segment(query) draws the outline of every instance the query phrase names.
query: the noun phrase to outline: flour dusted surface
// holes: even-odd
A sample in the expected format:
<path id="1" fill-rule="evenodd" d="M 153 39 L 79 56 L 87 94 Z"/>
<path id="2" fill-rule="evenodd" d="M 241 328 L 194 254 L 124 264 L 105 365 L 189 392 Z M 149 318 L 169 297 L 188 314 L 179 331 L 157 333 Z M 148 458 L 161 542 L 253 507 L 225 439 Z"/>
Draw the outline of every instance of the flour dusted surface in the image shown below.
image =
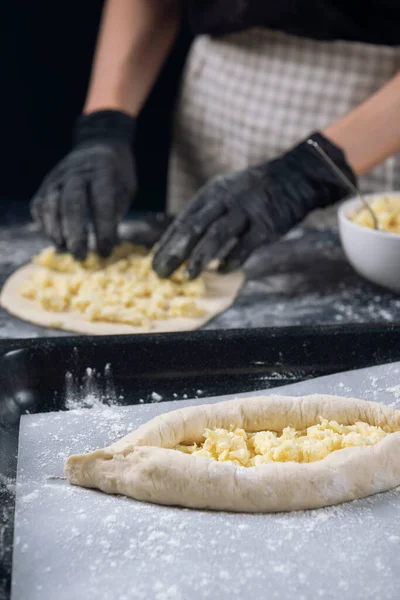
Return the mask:
<path id="1" fill-rule="evenodd" d="M 298 229 L 291 232 L 287 238 L 262 250 L 251 259 L 248 270 L 250 278 L 242 290 L 240 302 L 205 326 L 209 329 L 301 325 L 311 325 L 327 323 L 370 322 L 397 322 L 400 317 L 400 301 L 398 297 L 387 292 L 381 292 L 357 276 L 346 262 L 336 233 L 322 229 L 320 214 L 315 214 L 311 226 L 318 226 L 318 230 Z M 31 223 L 21 226 L 16 222 L 0 226 L 0 279 L 3 283 L 10 274 L 43 248 L 46 242 L 45 238 L 39 234 L 37 227 Z M 24 338 L 29 337 L 65 335 L 62 331 L 40 327 L 14 318 L 0 310 L 0 337 Z M 124 239 L 135 239 L 127 234 L 135 228 L 136 220 L 124 222 Z M 316 262 L 316 250 L 319 256 Z"/>
<path id="2" fill-rule="evenodd" d="M 69 599 L 72 595 L 103 600 L 171 600 L 202 599 L 264 598 L 267 589 L 269 598 L 308 600 L 316 598 L 351 600 L 361 597 L 366 600 L 398 600 L 400 543 L 400 490 L 331 508 L 290 514 L 250 515 L 204 512 L 156 506 L 69 486 L 65 481 L 49 478 L 61 476 L 64 459 L 73 451 L 87 452 L 100 445 L 109 443 L 158 414 L 176 406 L 155 403 L 126 408 L 104 407 L 73 410 L 67 413 L 29 416 L 22 419 L 20 457 L 25 457 L 23 471 L 19 471 L 16 541 L 14 600 L 26 597 L 28 583 L 31 600 Z M 351 388 L 348 378 L 336 376 L 335 381 Z M 390 393 L 386 393 L 388 403 L 395 399 Z M 370 388 L 370 378 L 365 376 L 364 383 Z M 300 386 L 313 385 L 318 382 L 306 382 Z M 338 391 L 334 385 L 328 391 Z"/>

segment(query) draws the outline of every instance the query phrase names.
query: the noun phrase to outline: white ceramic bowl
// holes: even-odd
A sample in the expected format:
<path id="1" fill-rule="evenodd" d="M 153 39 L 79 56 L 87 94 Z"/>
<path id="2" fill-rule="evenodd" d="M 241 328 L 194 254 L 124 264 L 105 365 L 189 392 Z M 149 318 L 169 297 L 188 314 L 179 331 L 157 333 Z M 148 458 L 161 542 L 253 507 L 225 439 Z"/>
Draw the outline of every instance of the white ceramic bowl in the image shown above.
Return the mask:
<path id="1" fill-rule="evenodd" d="M 350 263 L 359 274 L 372 282 L 400 294 L 400 234 L 389 233 L 368 228 L 354 223 L 349 218 L 361 209 L 363 205 L 359 199 L 352 198 L 343 203 L 340 207 L 338 213 L 340 238 L 346 255 Z M 370 202 L 383 195 L 400 198 L 400 192 L 385 192 L 365 195 Z"/>

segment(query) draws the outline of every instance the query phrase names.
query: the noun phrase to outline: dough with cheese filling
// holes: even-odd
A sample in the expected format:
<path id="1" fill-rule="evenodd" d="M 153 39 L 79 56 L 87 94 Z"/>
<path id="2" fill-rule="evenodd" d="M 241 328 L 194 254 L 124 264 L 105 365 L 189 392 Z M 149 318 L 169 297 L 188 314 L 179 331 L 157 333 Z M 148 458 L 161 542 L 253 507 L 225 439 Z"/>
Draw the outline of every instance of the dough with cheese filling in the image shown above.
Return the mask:
<path id="1" fill-rule="evenodd" d="M 400 485 L 400 412 L 382 404 L 353 399 L 322 395 L 314 395 L 300 398 L 276 396 L 246 398 L 183 408 L 160 415 L 108 447 L 87 454 L 68 457 L 65 466 L 66 477 L 72 484 L 101 490 L 111 494 L 123 494 L 139 500 L 193 508 L 250 512 L 274 512 L 318 508 L 368 496 Z M 232 439 L 242 438 L 240 450 L 252 445 L 268 455 L 268 444 L 276 438 L 288 437 L 283 445 L 278 443 L 278 459 L 250 467 L 243 454 L 222 455 L 228 448 L 221 447 L 211 456 L 179 451 L 183 447 L 204 445 L 205 430 L 212 447 L 226 436 L 225 431 L 233 432 Z M 309 438 L 310 446 L 316 444 L 306 460 L 297 460 L 292 448 L 302 438 Z M 301 455 L 296 457 L 306 459 L 304 442 Z M 333 442 L 332 449 L 324 445 L 330 438 Z M 219 455 L 230 460 L 209 460 Z M 266 432 L 261 438 L 257 439 L 258 432 Z M 225 430 L 220 439 L 219 430 Z M 317 450 L 320 441 L 324 444 Z"/>

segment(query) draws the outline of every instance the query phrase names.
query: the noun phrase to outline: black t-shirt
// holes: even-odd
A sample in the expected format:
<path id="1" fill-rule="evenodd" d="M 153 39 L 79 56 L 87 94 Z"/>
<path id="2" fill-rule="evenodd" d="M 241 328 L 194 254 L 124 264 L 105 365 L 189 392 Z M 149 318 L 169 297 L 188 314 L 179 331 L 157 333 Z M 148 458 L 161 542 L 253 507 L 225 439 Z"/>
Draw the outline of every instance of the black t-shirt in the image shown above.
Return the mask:
<path id="1" fill-rule="evenodd" d="M 400 0 L 231 0 L 187 0 L 189 18 L 194 34 L 224 34 L 247 29 L 253 27 L 264 27 L 280 30 L 290 34 L 317 40 L 345 40 L 392 46 L 400 45 Z"/>

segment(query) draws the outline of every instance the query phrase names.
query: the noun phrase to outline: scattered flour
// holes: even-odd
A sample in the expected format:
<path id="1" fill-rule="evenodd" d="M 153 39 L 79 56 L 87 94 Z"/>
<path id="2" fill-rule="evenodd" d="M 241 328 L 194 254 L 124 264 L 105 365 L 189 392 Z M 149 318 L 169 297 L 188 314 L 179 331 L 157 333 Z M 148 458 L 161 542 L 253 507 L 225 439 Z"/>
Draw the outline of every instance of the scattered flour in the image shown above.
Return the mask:
<path id="1" fill-rule="evenodd" d="M 36 489 L 30 493 L 20 497 L 20 502 L 24 503 L 25 504 L 30 503 L 33 501 L 38 499 L 39 497 L 39 489 Z"/>
<path id="2" fill-rule="evenodd" d="M 21 539 L 17 549 L 26 567 L 28 560 L 33 572 L 40 573 L 40 594 L 44 597 L 47 590 L 55 591 L 62 600 L 62 585 L 71 580 L 80 582 L 82 597 L 90 597 L 90 590 L 95 590 L 99 600 L 115 597 L 128 600 L 184 600 L 188 597 L 225 600 L 233 598 L 264 597 L 267 588 L 269 598 L 284 600 L 291 598 L 308 600 L 312 597 L 373 600 L 396 600 L 398 591 L 398 549 L 400 545 L 400 489 L 362 500 L 318 510 L 264 515 L 246 515 L 198 511 L 153 505 L 71 486 L 61 479 L 48 479 L 61 474 L 63 461 L 70 453 L 87 451 L 115 440 L 114 426 L 118 427 L 119 437 L 164 410 L 161 402 L 131 407 L 104 407 L 100 410 L 50 414 L 24 418 L 24 434 L 37 449 L 26 473 L 20 473 L 19 496 L 31 499 L 19 503 L 16 535 Z M 32 530 L 32 525 L 44 513 L 47 520 Z M 57 552 L 69 558 L 59 563 L 52 556 Z M 38 443 L 46 436 L 52 440 L 50 448 Z M 29 420 L 35 420 L 39 427 L 29 428 Z M 386 597 L 378 594 L 383 585 L 387 593 Z"/>
<path id="3" fill-rule="evenodd" d="M 114 441 L 165 409 L 162 402 L 124 407 L 102 404 L 90 412 L 81 406 L 67 413 L 42 414 L 23 418 L 21 434 L 31 452 L 26 471 L 19 471 L 17 529 L 15 546 L 24 565 L 31 564 L 33 572 L 40 574 L 38 598 L 44 597 L 47 589 L 63 600 L 61 587 L 65 581 L 80 581 L 85 586 L 84 597 L 90 597 L 90 590 L 96 590 L 99 600 L 115 597 L 128 600 L 166 599 L 207 598 L 265 597 L 266 588 L 269 598 L 308 600 L 314 597 L 373 600 L 396 600 L 398 596 L 398 550 L 400 546 L 400 489 L 366 499 L 315 511 L 268 515 L 243 515 L 194 511 L 146 504 L 70 486 L 61 478 L 63 461 L 72 453 L 89 451 Z M 400 368 L 394 365 L 390 370 L 365 372 L 358 395 L 389 404 L 400 392 L 396 382 Z M 340 375 L 328 391 L 346 395 L 353 395 L 352 379 Z M 53 557 L 55 551 L 69 557 L 58 566 Z"/>
<path id="4" fill-rule="evenodd" d="M 386 388 L 386 391 L 392 394 L 396 399 L 396 400 L 389 405 L 395 408 L 396 408 L 400 406 L 400 384 L 399 384 L 392 387 Z"/>
<path id="5" fill-rule="evenodd" d="M 81 379 L 77 375 L 73 375 L 70 371 L 65 374 L 65 398 L 66 396 L 65 406 L 67 410 L 75 410 L 85 408 L 102 408 L 105 406 L 112 406 L 117 404 L 119 399 L 116 393 L 113 382 L 111 364 L 107 363 L 104 368 L 103 373 L 98 373 L 95 369 L 88 367 Z"/>

